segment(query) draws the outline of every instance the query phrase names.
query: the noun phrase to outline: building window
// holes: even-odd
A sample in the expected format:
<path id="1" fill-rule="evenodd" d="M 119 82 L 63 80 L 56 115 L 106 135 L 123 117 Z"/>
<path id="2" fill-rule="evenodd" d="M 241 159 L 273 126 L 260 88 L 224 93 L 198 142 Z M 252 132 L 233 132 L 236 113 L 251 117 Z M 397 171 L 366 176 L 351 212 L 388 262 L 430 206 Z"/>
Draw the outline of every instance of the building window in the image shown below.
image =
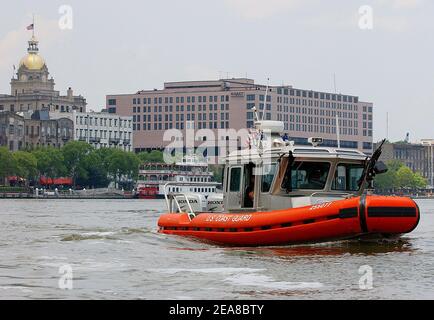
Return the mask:
<path id="1" fill-rule="evenodd" d="M 372 143 L 368 142 L 363 142 L 363 149 L 366 150 L 372 150 Z"/>

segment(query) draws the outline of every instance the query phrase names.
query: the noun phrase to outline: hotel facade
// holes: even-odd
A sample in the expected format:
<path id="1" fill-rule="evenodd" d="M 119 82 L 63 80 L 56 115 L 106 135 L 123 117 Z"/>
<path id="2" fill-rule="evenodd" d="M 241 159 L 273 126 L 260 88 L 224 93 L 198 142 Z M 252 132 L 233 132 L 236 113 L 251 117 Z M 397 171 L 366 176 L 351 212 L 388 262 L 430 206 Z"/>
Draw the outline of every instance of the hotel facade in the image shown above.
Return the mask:
<path id="1" fill-rule="evenodd" d="M 267 85 L 255 84 L 253 79 L 241 79 L 225 79 L 213 81 L 166 82 L 163 89 L 146 90 L 131 94 L 114 94 L 106 96 L 106 107 L 109 113 L 133 117 L 134 147 L 136 152 L 164 148 L 169 142 L 163 140 L 165 131 L 171 129 L 186 130 L 193 123 L 195 130 L 212 129 L 216 133 L 224 129 L 233 129 L 238 130 L 253 127 L 254 115 L 252 108 L 256 107 L 260 116 L 267 120 L 278 120 L 284 122 L 285 133 L 297 144 L 308 144 L 308 137 L 322 137 L 324 141 L 323 145 L 337 147 L 336 119 L 339 119 L 340 148 L 356 148 L 367 153 L 372 153 L 373 131 L 373 103 L 363 102 L 357 96 L 298 89 L 291 86 L 269 86 L 266 95 Z M 213 156 L 221 156 L 220 149 L 216 147 Z M 217 137 L 221 139 L 231 139 L 231 137 Z M 203 143 L 199 138 L 196 145 Z"/>

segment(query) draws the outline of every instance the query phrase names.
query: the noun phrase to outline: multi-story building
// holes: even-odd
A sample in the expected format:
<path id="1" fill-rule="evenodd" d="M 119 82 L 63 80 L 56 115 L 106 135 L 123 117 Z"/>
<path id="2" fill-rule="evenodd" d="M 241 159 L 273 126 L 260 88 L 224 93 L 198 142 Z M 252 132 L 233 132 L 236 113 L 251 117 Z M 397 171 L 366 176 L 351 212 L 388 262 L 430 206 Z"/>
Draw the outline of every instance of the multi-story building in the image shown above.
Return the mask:
<path id="1" fill-rule="evenodd" d="M 13 112 L 4 111 L 0 111 L 0 146 L 6 147 L 11 151 L 17 151 L 22 149 L 24 141 L 24 117 L 20 116 Z"/>
<path id="2" fill-rule="evenodd" d="M 414 172 L 419 172 L 423 177 L 427 179 L 429 185 L 434 187 L 434 139 L 424 139 L 419 143 L 398 142 L 394 143 L 386 142 L 383 146 L 380 160 L 387 162 L 393 160 L 398 160 L 408 167 Z"/>
<path id="3" fill-rule="evenodd" d="M 426 151 L 427 165 L 427 173 L 426 177 L 430 186 L 434 187 L 434 139 L 421 139 L 421 144 L 425 147 Z"/>
<path id="4" fill-rule="evenodd" d="M 106 96 L 106 104 L 108 112 L 133 117 L 134 147 L 136 151 L 162 149 L 169 143 L 163 140 L 164 132 L 169 129 L 185 130 L 192 122 L 195 129 L 211 129 L 215 131 L 231 128 L 237 130 L 253 127 L 254 115 L 252 108 L 256 107 L 262 119 L 284 121 L 285 131 L 292 140 L 299 144 L 308 144 L 308 137 L 319 136 L 324 139 L 324 146 L 338 146 L 336 119 L 339 119 L 340 137 L 340 147 L 357 148 L 368 153 L 372 152 L 373 120 L 373 103 L 359 101 L 357 96 L 298 89 L 290 86 L 270 86 L 266 95 L 266 86 L 257 84 L 251 79 L 227 79 L 229 80 L 175 82 L 165 83 L 162 90 L 145 90 L 132 94 L 115 94 Z M 215 155 L 220 155 L 219 148 L 215 147 Z M 218 139 L 230 139 L 232 137 L 219 137 Z M 196 141 L 198 146 L 202 141 Z"/>
<path id="5" fill-rule="evenodd" d="M 59 148 L 63 147 L 66 143 L 73 139 L 73 121 L 66 117 L 60 117 L 56 119 L 51 119 L 47 110 L 38 111 L 32 112 L 28 112 L 24 113 L 25 133 L 25 145 L 27 149 L 32 149 L 40 147 L 50 147 L 48 146 Z"/>
<path id="6" fill-rule="evenodd" d="M 386 162 L 392 160 L 398 160 L 411 169 L 415 172 L 421 172 L 424 176 L 427 174 L 426 159 L 425 155 L 426 151 L 423 145 L 419 144 L 406 143 L 402 142 L 394 143 L 390 143 L 386 142 L 383 146 L 382 151 L 381 160 Z"/>
<path id="7" fill-rule="evenodd" d="M 55 90 L 55 84 L 53 79 L 50 75 L 45 61 L 39 53 L 38 42 L 33 35 L 28 44 L 27 55 L 22 58 L 16 73 L 11 81 L 11 93 L 0 95 L 0 143 L 7 146 L 13 151 L 25 148 L 33 148 L 51 146 L 60 148 L 70 140 L 81 140 L 89 143 L 96 147 L 118 147 L 124 150 L 132 150 L 132 117 L 124 117 L 117 115 L 105 113 L 86 113 L 86 100 L 80 95 L 76 97 L 70 87 L 64 96 Z"/>
<path id="8" fill-rule="evenodd" d="M 0 111 L 22 112 L 32 110 L 42 110 L 46 109 L 51 111 L 68 112 L 75 110 L 82 112 L 86 112 L 86 99 L 80 95 L 74 97 L 73 90 L 69 88 L 66 95 L 62 95 L 54 89 L 55 84 L 53 78 L 49 76 L 48 69 L 44 59 L 39 54 L 38 42 L 33 36 L 28 43 L 28 54 L 21 59 L 16 74 L 11 80 L 11 90 L 10 94 L 4 94 L 0 95 Z"/>
<path id="9" fill-rule="evenodd" d="M 132 117 L 130 116 L 121 116 L 104 112 L 95 112 L 83 113 L 74 111 L 71 113 L 50 113 L 50 117 L 54 119 L 65 117 L 70 119 L 73 123 L 73 139 L 79 141 L 84 141 L 90 144 L 96 148 L 107 147 L 116 147 L 126 151 L 133 151 L 132 142 L 133 144 Z"/>

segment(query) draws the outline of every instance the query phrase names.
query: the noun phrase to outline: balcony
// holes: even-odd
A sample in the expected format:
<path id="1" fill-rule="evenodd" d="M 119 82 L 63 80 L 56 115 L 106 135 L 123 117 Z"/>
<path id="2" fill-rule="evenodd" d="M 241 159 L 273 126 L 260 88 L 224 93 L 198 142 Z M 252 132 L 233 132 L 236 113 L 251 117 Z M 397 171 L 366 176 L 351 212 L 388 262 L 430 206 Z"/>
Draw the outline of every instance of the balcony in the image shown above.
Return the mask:
<path id="1" fill-rule="evenodd" d="M 80 138 L 79 136 L 79 141 L 82 141 L 86 142 L 87 140 L 87 138 L 82 136 Z"/>
<path id="2" fill-rule="evenodd" d="M 92 137 L 90 138 L 89 139 L 89 143 L 100 143 L 101 139 L 102 138 L 96 137 Z"/>
<path id="3" fill-rule="evenodd" d="M 120 143 L 120 139 L 118 138 L 109 138 L 109 144 L 114 144 L 118 145 Z"/>
<path id="4" fill-rule="evenodd" d="M 130 145 L 131 144 L 131 140 L 129 139 L 124 139 L 123 141 L 123 145 Z"/>

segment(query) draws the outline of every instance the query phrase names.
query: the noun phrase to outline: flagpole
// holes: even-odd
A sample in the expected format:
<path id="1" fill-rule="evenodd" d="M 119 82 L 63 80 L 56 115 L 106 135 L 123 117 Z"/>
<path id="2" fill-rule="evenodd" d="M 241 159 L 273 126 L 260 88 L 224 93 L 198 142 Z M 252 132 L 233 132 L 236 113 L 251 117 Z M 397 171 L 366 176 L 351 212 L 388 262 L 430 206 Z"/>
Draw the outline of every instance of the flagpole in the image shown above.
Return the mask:
<path id="1" fill-rule="evenodd" d="M 32 32 L 32 37 L 34 37 L 35 25 L 34 19 L 35 21 L 34 17 L 34 13 L 33 15 L 33 23 L 32 21 L 33 25 Z"/>

